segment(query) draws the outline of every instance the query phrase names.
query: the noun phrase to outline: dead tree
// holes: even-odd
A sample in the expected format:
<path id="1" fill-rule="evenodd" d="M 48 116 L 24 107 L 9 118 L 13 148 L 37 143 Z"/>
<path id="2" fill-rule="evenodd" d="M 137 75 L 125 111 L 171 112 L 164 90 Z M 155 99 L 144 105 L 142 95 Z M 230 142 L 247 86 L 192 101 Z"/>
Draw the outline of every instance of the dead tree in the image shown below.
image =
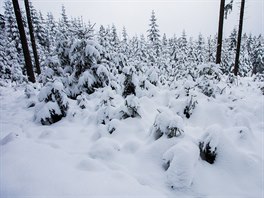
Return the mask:
<path id="1" fill-rule="evenodd" d="M 25 65 L 27 73 L 28 79 L 29 81 L 34 83 L 35 82 L 35 78 L 32 65 L 30 54 L 27 41 L 25 32 L 22 19 L 20 10 L 18 0 L 12 0 L 15 14 L 16 15 L 16 19 L 19 31 L 21 43 L 25 61 Z"/>
<path id="2" fill-rule="evenodd" d="M 216 64 L 220 64 L 221 62 L 221 55 L 222 45 L 223 29 L 224 18 L 225 4 L 225 0 L 221 0 L 220 5 L 219 21 L 218 32 L 217 50 L 216 57 Z"/>
<path id="3" fill-rule="evenodd" d="M 29 30 L 31 41 L 32 48 L 35 62 L 36 70 L 37 74 L 40 74 L 41 72 L 39 61 L 39 59 L 36 46 L 34 33 L 33 26 L 31 18 L 30 7 L 29 9 L 29 4 L 28 0 L 24 0 L 26 12 L 28 24 Z"/>
<path id="4" fill-rule="evenodd" d="M 238 35 L 237 44 L 236 53 L 235 62 L 234 71 L 234 75 L 237 76 L 239 68 L 239 58 L 240 52 L 241 40 L 242 32 L 243 24 L 244 10 L 245 4 L 245 0 L 242 0 L 241 3 L 240 13 L 239 26 Z"/>

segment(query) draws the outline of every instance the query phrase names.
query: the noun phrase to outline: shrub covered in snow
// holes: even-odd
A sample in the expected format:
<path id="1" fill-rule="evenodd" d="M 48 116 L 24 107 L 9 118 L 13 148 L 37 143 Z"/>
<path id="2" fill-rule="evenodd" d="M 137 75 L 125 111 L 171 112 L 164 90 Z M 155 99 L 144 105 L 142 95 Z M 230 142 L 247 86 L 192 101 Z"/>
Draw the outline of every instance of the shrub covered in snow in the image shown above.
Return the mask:
<path id="1" fill-rule="evenodd" d="M 156 86 L 157 86 L 159 80 L 158 71 L 156 67 L 152 67 L 148 70 L 147 74 L 147 78 L 149 81 L 151 83 Z"/>
<path id="2" fill-rule="evenodd" d="M 194 96 L 190 96 L 188 99 L 187 103 L 184 109 L 184 112 L 183 112 L 186 117 L 187 118 L 189 119 L 193 112 L 193 111 L 198 103 L 195 99 L 195 98 Z"/>
<path id="3" fill-rule="evenodd" d="M 136 95 L 135 89 L 136 87 L 133 81 L 133 69 L 130 67 L 125 67 L 123 70 L 124 76 L 125 74 L 124 89 L 122 94 L 124 98 L 125 97 L 132 94 L 135 95 Z"/>
<path id="4" fill-rule="evenodd" d="M 36 95 L 34 87 L 30 84 L 29 83 L 26 87 L 24 92 L 26 97 L 29 98 L 31 98 Z"/>
<path id="5" fill-rule="evenodd" d="M 61 118 L 66 116 L 68 108 L 68 102 L 67 97 L 63 90 L 63 84 L 59 81 L 55 81 L 54 83 L 50 82 L 46 84 L 46 86 L 41 89 L 39 95 L 38 94 L 38 99 L 40 103 L 36 106 L 35 113 L 35 120 L 43 125 L 49 125 L 61 120 Z"/>
<path id="6" fill-rule="evenodd" d="M 133 117 L 131 118 L 137 117 L 141 117 L 140 114 L 140 106 L 139 101 L 137 97 L 133 95 L 128 95 L 125 100 L 125 105 L 121 112 L 122 114 L 122 118 L 125 119 L 129 117 Z"/>
<path id="7" fill-rule="evenodd" d="M 213 96 L 214 97 L 216 93 L 221 91 L 219 87 L 217 85 L 221 79 L 221 74 L 222 76 L 221 70 L 220 70 L 218 65 L 214 64 L 210 63 L 212 64 L 207 64 L 199 65 L 198 68 L 198 73 L 197 84 L 200 89 L 205 95 L 209 97 Z"/>
<path id="8" fill-rule="evenodd" d="M 77 97 L 77 104 L 81 109 L 85 109 L 86 108 L 87 100 L 87 95 L 84 93 L 83 93 Z"/>
<path id="9" fill-rule="evenodd" d="M 219 142 L 219 138 L 222 132 L 220 127 L 217 125 L 213 125 L 209 127 L 208 127 L 205 133 L 201 138 L 200 143 L 199 141 L 200 154 L 201 158 L 211 164 L 213 164 L 216 158 L 217 154 L 217 147 Z"/>
<path id="10" fill-rule="evenodd" d="M 98 123 L 102 124 L 106 124 L 114 118 L 118 117 L 117 116 L 116 114 L 117 111 L 115 106 L 112 101 L 114 98 L 114 94 L 113 90 L 109 87 L 105 87 L 107 88 L 104 88 L 102 93 L 100 102 L 98 106 L 97 117 Z"/>
<path id="11" fill-rule="evenodd" d="M 183 135 L 184 131 L 183 126 L 183 121 L 181 117 L 177 115 L 175 115 L 170 111 L 163 111 L 156 116 L 155 121 L 151 129 L 151 133 L 153 134 L 155 140 L 159 139 L 160 137 L 164 135 L 168 138 L 177 137 Z"/>

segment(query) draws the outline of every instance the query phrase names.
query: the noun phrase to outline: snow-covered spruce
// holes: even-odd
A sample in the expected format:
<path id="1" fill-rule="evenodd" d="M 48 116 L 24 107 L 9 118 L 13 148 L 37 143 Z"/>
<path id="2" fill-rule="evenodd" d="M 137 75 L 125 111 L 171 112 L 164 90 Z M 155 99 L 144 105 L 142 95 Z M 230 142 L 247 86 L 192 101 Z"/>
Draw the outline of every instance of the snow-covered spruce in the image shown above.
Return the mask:
<path id="1" fill-rule="evenodd" d="M 35 113 L 34 117 L 36 122 L 40 122 L 43 125 L 49 125 L 54 123 L 60 120 L 67 115 L 68 105 L 68 100 L 66 95 L 63 90 L 63 85 L 60 81 L 56 80 L 55 82 L 50 82 L 46 84 L 46 86 L 41 89 L 39 95 L 38 94 L 38 99 L 40 103 L 36 105 L 35 109 Z"/>
<path id="2" fill-rule="evenodd" d="M 25 89 L 24 92 L 27 99 L 29 99 L 28 104 L 27 102 L 27 107 L 30 108 L 35 106 L 36 104 L 37 98 L 36 91 L 36 87 L 32 84 L 28 84 Z"/>
<path id="3" fill-rule="evenodd" d="M 216 158 L 217 154 L 217 147 L 219 142 L 219 138 L 222 132 L 220 126 L 216 125 L 212 125 L 207 128 L 199 143 L 200 153 L 201 158 L 211 164 L 213 164 Z"/>
<path id="4" fill-rule="evenodd" d="M 114 94 L 113 90 L 109 87 L 107 87 L 103 89 L 103 92 L 101 96 L 101 99 L 97 108 L 98 108 L 97 115 L 97 122 L 100 124 L 106 124 L 114 118 L 118 118 L 117 108 L 115 106 L 112 101 L 114 98 Z"/>
<path id="5" fill-rule="evenodd" d="M 156 67 L 152 67 L 148 70 L 147 74 L 147 78 L 149 81 L 151 83 L 156 86 L 157 86 L 157 85 L 159 81 L 158 69 Z"/>
<path id="6" fill-rule="evenodd" d="M 70 69 L 65 72 L 63 81 L 66 89 L 67 96 L 75 100 L 77 96 L 84 92 L 89 94 L 93 93 L 98 88 L 103 87 L 109 84 L 109 69 L 106 64 L 99 64 L 101 58 L 100 55 L 101 50 L 101 46 L 94 41 L 89 39 L 81 38 L 83 39 L 75 39 L 68 44 L 71 46 L 68 51 L 69 66 L 64 65 L 65 68 L 70 66 Z"/>
<path id="7" fill-rule="evenodd" d="M 141 117 L 139 100 L 138 99 L 136 96 L 132 95 L 128 95 L 125 100 L 125 105 L 123 107 L 121 111 L 121 118 L 125 119 L 130 117 L 133 118 L 137 117 Z"/>
<path id="8" fill-rule="evenodd" d="M 133 81 L 133 74 L 134 72 L 132 67 L 128 67 L 128 66 L 123 69 L 123 72 L 125 76 L 124 86 L 123 93 L 122 92 L 123 97 L 127 97 L 127 96 L 132 94 L 135 95 L 136 95 L 135 88 L 136 90 L 136 86 L 134 82 Z"/>
<path id="9" fill-rule="evenodd" d="M 85 93 L 83 93 L 76 98 L 77 100 L 77 104 L 81 109 L 85 109 L 87 104 L 87 94 Z"/>
<path id="10" fill-rule="evenodd" d="M 191 95 L 187 100 L 187 103 L 184 109 L 184 112 L 183 112 L 186 117 L 187 118 L 189 119 L 193 112 L 193 111 L 198 103 L 194 96 Z"/>
<path id="11" fill-rule="evenodd" d="M 218 65 L 212 63 L 210 64 L 205 64 L 199 65 L 197 66 L 198 70 L 197 83 L 198 87 L 201 91 L 204 94 L 209 97 L 215 97 L 215 94 L 220 93 L 221 93 L 221 89 L 218 86 L 218 84 L 221 79 L 222 73 Z"/>
<path id="12" fill-rule="evenodd" d="M 152 127 L 151 128 L 151 133 L 153 136 L 155 140 L 156 140 L 163 136 L 164 134 L 167 138 L 178 137 L 184 134 L 183 124 L 183 121 L 181 117 L 172 113 L 171 111 L 167 110 L 166 111 L 164 110 L 156 116 L 155 121 Z"/>

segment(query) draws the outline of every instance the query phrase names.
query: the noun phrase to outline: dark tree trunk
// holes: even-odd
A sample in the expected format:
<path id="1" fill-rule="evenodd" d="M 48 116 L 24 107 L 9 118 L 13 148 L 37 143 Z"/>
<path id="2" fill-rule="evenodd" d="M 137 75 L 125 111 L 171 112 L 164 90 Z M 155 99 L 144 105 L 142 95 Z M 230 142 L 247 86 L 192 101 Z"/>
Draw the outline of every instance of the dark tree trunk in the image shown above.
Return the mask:
<path id="1" fill-rule="evenodd" d="M 236 55 L 235 59 L 234 74 L 236 76 L 238 75 L 239 65 L 239 57 L 240 53 L 241 39 L 242 35 L 243 21 L 244 14 L 245 0 L 242 0 L 241 2 L 240 17 L 239 24 L 238 37 L 237 44 Z"/>
<path id="2" fill-rule="evenodd" d="M 21 42 L 24 56 L 26 69 L 29 81 L 34 83 L 35 82 L 35 78 L 32 65 L 30 54 L 28 47 L 28 45 L 24 28 L 23 23 L 19 6 L 18 1 L 19 0 L 12 0 L 13 4 L 14 10 L 15 13 L 18 26 L 20 37 Z"/>
<path id="3" fill-rule="evenodd" d="M 28 0 L 24 0 L 26 10 L 27 18 L 29 29 L 29 30 L 31 41 L 34 57 L 35 63 L 37 74 L 40 74 L 41 72 L 39 61 L 39 59 L 36 47 L 35 38 L 34 33 L 33 26 L 31 18 L 30 7 L 29 9 L 29 4 Z"/>
<path id="4" fill-rule="evenodd" d="M 216 57 L 216 64 L 220 64 L 221 62 L 221 57 L 222 43 L 223 31 L 224 15 L 225 0 L 221 0 L 220 5 L 219 21 L 218 32 L 217 50 Z"/>

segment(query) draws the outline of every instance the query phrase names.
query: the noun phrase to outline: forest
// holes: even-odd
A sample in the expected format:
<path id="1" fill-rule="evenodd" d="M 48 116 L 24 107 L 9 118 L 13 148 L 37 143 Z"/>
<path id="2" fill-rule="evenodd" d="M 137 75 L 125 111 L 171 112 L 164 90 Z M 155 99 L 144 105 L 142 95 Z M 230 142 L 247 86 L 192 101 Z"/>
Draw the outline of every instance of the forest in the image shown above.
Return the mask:
<path id="1" fill-rule="evenodd" d="M 1 158 L 0 193 L 2 198 L 35 197 L 168 197 L 259 197 L 263 196 L 263 174 L 264 94 L 264 35 L 242 34 L 239 41 L 239 30 L 235 27 L 228 37 L 222 39 L 221 62 L 217 63 L 218 34 L 205 37 L 200 33 L 196 38 L 190 37 L 184 29 L 180 36 L 169 37 L 159 31 L 159 19 L 154 10 L 150 13 L 149 25 L 146 29 L 146 34 L 136 35 L 129 35 L 124 27 L 119 31 L 114 24 L 106 26 L 99 25 L 92 21 L 85 22 L 82 17 L 68 17 L 66 8 L 62 5 L 60 18 L 56 19 L 51 12 L 44 14 L 36 9 L 32 3 L 27 1 L 19 1 L 20 9 L 14 9 L 16 0 L 4 0 L 4 12 L 0 14 L 0 98 L 1 102 L 0 119 L 1 130 L 0 139 Z M 234 71 L 239 42 L 239 67 Z M 20 25 L 15 10 L 19 10 L 22 20 Z M 28 4 L 28 11 L 23 6 L 24 2 Z M 24 41 L 20 30 L 24 31 Z"/>

